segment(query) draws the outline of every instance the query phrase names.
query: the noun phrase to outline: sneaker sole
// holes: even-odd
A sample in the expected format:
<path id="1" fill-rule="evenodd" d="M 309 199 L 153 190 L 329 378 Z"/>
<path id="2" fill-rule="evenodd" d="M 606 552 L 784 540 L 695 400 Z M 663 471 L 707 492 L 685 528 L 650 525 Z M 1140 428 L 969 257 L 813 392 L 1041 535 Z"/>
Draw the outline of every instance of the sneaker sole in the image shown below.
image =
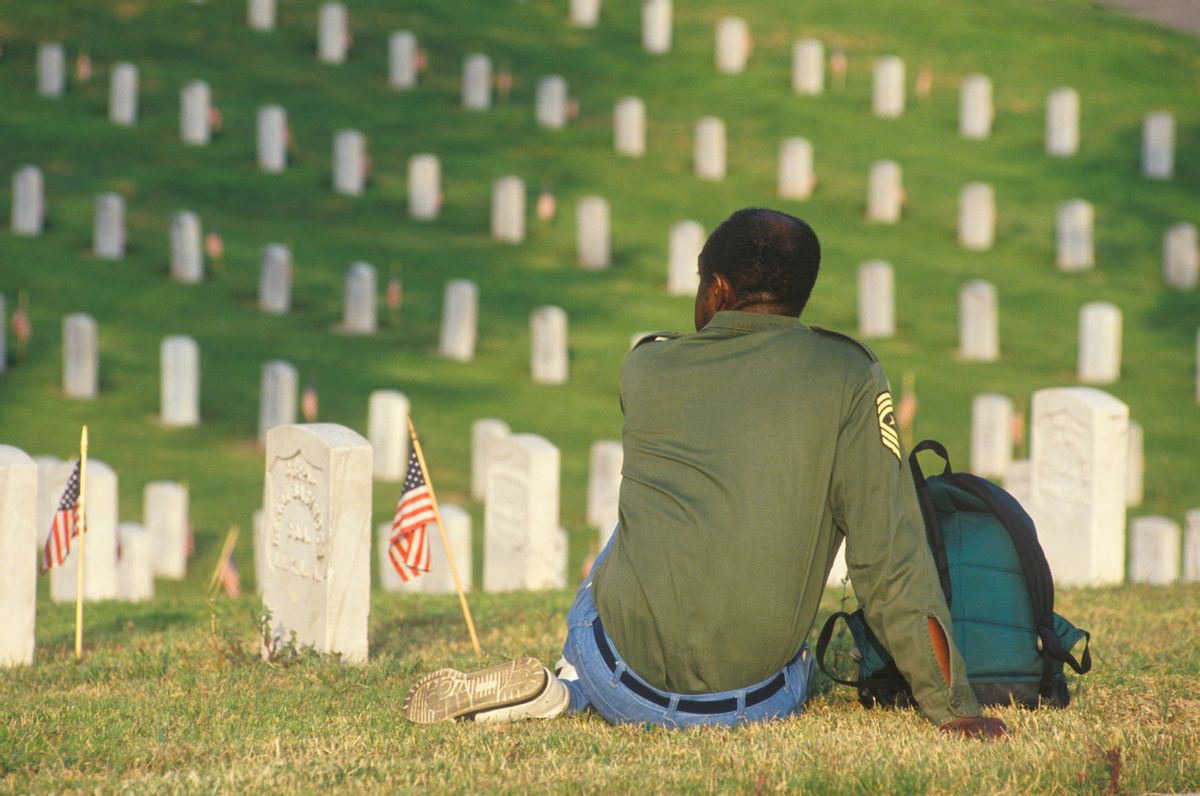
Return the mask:
<path id="1" fill-rule="evenodd" d="M 538 696 L 546 685 L 545 669 L 535 658 L 523 658 L 471 673 L 465 673 L 451 669 L 442 669 L 425 676 L 409 691 L 403 706 L 403 713 L 408 720 L 419 723 L 432 723 L 528 701 Z"/>

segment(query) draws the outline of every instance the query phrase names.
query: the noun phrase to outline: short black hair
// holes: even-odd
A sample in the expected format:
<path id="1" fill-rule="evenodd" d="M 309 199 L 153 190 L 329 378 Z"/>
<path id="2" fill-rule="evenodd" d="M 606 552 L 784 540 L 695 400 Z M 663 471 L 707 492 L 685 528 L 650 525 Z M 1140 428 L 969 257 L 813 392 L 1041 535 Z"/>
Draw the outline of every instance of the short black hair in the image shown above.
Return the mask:
<path id="1" fill-rule="evenodd" d="M 717 227 L 706 241 L 699 258 L 700 276 L 705 283 L 717 272 L 728 280 L 739 302 L 776 304 L 798 317 L 810 296 L 819 271 L 820 245 L 816 234 L 807 223 L 787 213 L 763 208 L 746 208 L 735 212 Z"/>

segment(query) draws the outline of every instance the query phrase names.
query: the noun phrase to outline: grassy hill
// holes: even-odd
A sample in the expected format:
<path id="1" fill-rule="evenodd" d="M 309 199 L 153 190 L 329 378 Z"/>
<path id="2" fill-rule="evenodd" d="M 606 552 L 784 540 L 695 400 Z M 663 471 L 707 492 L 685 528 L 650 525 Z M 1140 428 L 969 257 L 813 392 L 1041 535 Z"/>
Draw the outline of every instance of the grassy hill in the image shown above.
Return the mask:
<path id="1" fill-rule="evenodd" d="M 198 549 L 188 581 L 161 584 L 155 607 L 99 606 L 94 643 L 118 646 L 81 669 L 68 664 L 69 616 L 43 599 L 39 635 L 44 666 L 0 683 L 54 690 L 33 728 L 84 726 L 140 704 L 148 716 L 112 725 L 96 743 L 105 764 L 92 767 L 86 745 L 48 765 L 42 756 L 53 744 L 0 735 L 0 784 L 21 787 L 25 772 L 67 771 L 80 786 L 137 776 L 156 788 L 238 788 L 247 766 L 276 772 L 282 755 L 313 759 L 323 780 L 283 772 L 288 789 L 352 783 L 469 790 L 469 783 L 397 776 L 396 762 L 349 764 L 391 750 L 412 734 L 373 717 L 342 763 L 318 739 L 345 721 L 276 723 L 263 711 L 235 730 L 172 730 L 171 682 L 191 682 L 183 712 L 210 728 L 252 709 L 231 691 L 241 682 L 272 693 L 261 709 L 302 712 L 304 693 L 335 714 L 342 698 L 397 701 L 416 672 L 453 658 L 468 663 L 449 601 L 377 598 L 371 626 L 376 663 L 352 673 L 313 661 L 281 675 L 209 661 L 206 612 L 195 596 L 229 524 L 247 525 L 262 495 L 262 455 L 255 445 L 260 365 L 278 357 L 319 378 L 322 419 L 365 431 L 368 393 L 390 387 L 408 394 L 442 500 L 467 500 L 470 422 L 493 415 L 562 449 L 562 520 L 570 535 L 573 578 L 592 540 L 583 518 L 589 444 L 621 433 L 616 378 L 632 332 L 690 326 L 691 300 L 665 295 L 668 226 L 692 217 L 710 229 L 738 206 L 772 205 L 809 219 L 821 237 L 826 257 L 806 322 L 855 332 L 855 270 L 865 259 L 886 259 L 896 267 L 898 335 L 872 344 L 896 386 L 911 371 L 921 400 L 916 433 L 942 439 L 965 466 L 972 396 L 1001 391 L 1023 407 L 1034 389 L 1074 384 L 1077 312 L 1086 301 L 1114 301 L 1125 315 L 1122 381 L 1108 388 L 1146 429 L 1146 502 L 1133 512 L 1181 517 L 1200 502 L 1200 431 L 1193 387 L 1200 294 L 1162 287 L 1161 236 L 1170 223 L 1200 223 L 1200 52 L 1194 39 L 1110 15 L 1081 0 L 994 3 L 676 2 L 673 52 L 656 58 L 641 51 L 637 0 L 606 0 L 598 29 L 571 29 L 564 0 L 466 2 L 350 0 L 354 44 L 344 66 L 316 60 L 316 0 L 281 0 L 277 31 L 248 30 L 242 0 L 1 3 L 0 219 L 10 214 L 9 179 L 26 162 L 45 171 L 49 223 L 41 238 L 22 238 L 0 229 L 0 288 L 11 311 L 21 290 L 29 295 L 34 337 L 26 361 L 0 375 L 0 440 L 36 454 L 72 455 L 81 423 L 91 424 L 92 453 L 119 473 L 122 519 L 139 520 L 143 484 L 163 477 L 189 481 Z M 1129 634 L 1095 687 L 1121 704 L 1116 735 L 1092 738 L 1085 719 L 1109 716 L 1104 698 L 1068 718 L 1028 717 L 1028 761 L 1055 746 L 1051 779 L 994 778 L 964 751 L 929 756 L 908 744 L 855 766 L 849 789 L 1089 789 L 1111 746 L 1152 751 L 1197 739 L 1195 699 L 1179 702 L 1175 667 L 1154 670 L 1152 723 L 1142 726 L 1134 698 L 1156 637 L 1198 610 L 1194 586 L 1159 592 L 1131 589 L 1069 595 L 1078 624 Z M 467 766 L 491 787 L 572 787 L 571 771 L 542 772 L 531 762 L 558 748 L 595 755 L 582 770 L 637 786 L 624 767 L 680 768 L 661 787 L 709 788 L 704 759 L 724 761 L 712 787 L 753 788 L 761 767 L 771 787 L 838 786 L 838 779 L 809 780 L 765 733 L 744 750 L 714 734 L 690 741 L 626 732 L 610 738 L 593 721 L 576 730 L 536 729 L 509 744 L 502 734 L 465 749 L 492 762 Z M 551 659 L 565 595 L 478 597 L 489 655 L 531 651 Z M 338 336 L 344 273 L 358 259 L 403 276 L 405 299 L 397 320 L 369 339 Z M 171 333 L 195 336 L 202 354 L 201 427 L 166 430 L 158 422 L 159 339 Z M 560 214 L 515 247 L 488 240 L 491 183 L 509 173 L 554 188 Z M 1002 359 L 988 364 L 957 360 L 957 290 L 977 277 L 999 288 Z M 528 312 L 546 303 L 564 306 L 570 318 L 571 383 L 558 387 L 532 385 L 528 375 Z M 480 284 L 480 346 L 473 364 L 434 357 L 444 281 L 464 276 Z M 72 401 L 61 395 L 61 317 L 89 312 L 100 324 L 101 397 Z M 170 216 L 187 208 L 225 239 L 225 257 L 199 286 L 167 279 Z M 818 97 L 794 97 L 789 86 L 791 43 L 811 35 L 848 54 L 847 84 Z M 1096 205 L 1096 269 L 1067 275 L 1054 268 L 1055 210 L 1074 197 Z M 615 263 L 602 274 L 575 267 L 574 203 L 590 193 L 609 199 Z M 976 179 L 994 184 L 999 218 L 994 249 L 968 253 L 955 242 L 959 190 Z M 283 318 L 260 315 L 255 306 L 261 247 L 286 242 L 295 255 L 294 311 Z M 462 111 L 458 91 L 463 56 L 482 51 L 515 77 L 512 93 L 484 114 Z M 1081 152 L 1058 160 L 1042 152 L 1045 96 L 1065 84 L 1082 95 Z M 340 197 L 329 189 L 333 134 L 349 126 L 365 133 L 374 170 L 363 197 Z M 69 60 L 88 52 L 96 73 L 55 100 L 35 96 L 35 47 L 44 39 L 64 42 Z M 811 201 L 785 203 L 774 194 L 779 142 L 797 134 L 813 141 L 819 185 Z M 1162 108 L 1177 117 L 1176 177 L 1164 183 L 1139 176 L 1141 118 Z M 225 126 L 207 148 L 179 143 L 179 88 L 197 77 L 208 81 Z M 420 151 L 441 156 L 445 205 L 437 222 L 410 221 L 406 209 L 406 161 Z M 283 175 L 260 174 L 254 163 L 255 109 L 273 102 L 286 107 L 292 131 L 291 163 Z M 866 173 L 883 157 L 902 164 L 909 205 L 893 227 L 865 222 Z M 997 117 L 991 139 L 971 142 L 957 136 L 959 82 L 979 70 L 993 79 Z M 130 251 L 122 262 L 91 256 L 93 202 L 105 190 L 127 198 Z M 695 179 L 691 163 L 693 124 L 704 114 L 726 119 L 730 176 L 718 184 Z M 870 116 L 871 61 L 887 53 L 908 63 L 909 108 L 900 120 Z M 398 28 L 415 31 L 430 60 L 419 89 L 399 93 L 386 86 L 386 36 Z M 713 24 L 736 7 L 754 32 L 755 50 L 744 75 L 715 74 Z M 647 101 L 648 153 L 636 161 L 612 154 L 611 106 L 630 93 Z M 532 110 L 538 77 L 564 75 L 581 113 L 563 132 L 539 130 Z M 831 696 L 821 727 L 862 747 L 886 739 L 896 726 Z M 106 121 L 109 69 L 126 59 L 140 67 L 140 121 L 128 130 Z M 1126 765 L 1136 789 L 1198 786 L 1195 760 L 1187 767 Z M 419 735 L 451 770 L 464 735 L 458 727 Z M 1109 616 L 1132 599 L 1149 614 L 1170 608 L 1153 631 Z M 172 748 L 195 744 L 218 755 L 231 737 L 253 749 L 228 765 Z M 159 751 L 126 757 L 116 752 L 121 725 Z M 375 519 L 389 516 L 398 489 L 376 484 Z M 932 72 L 931 97 L 915 99 L 911 83 L 920 69 Z M 1194 678 L 1200 670 L 1194 643 L 1174 660 Z M 955 778 L 947 786 L 918 772 L 945 763 Z M 776 741 L 804 748 L 804 719 Z M 481 507 L 475 505 L 477 577 L 481 566 Z M 92 700 L 90 712 L 72 713 L 72 694 Z M 252 626 L 222 609 L 245 637 Z M 238 543 L 249 576 L 250 539 Z M 1055 732 L 1080 748 L 1058 751 Z M 504 780 L 505 760 L 525 779 Z M 834 747 L 813 754 L 832 766 Z"/>

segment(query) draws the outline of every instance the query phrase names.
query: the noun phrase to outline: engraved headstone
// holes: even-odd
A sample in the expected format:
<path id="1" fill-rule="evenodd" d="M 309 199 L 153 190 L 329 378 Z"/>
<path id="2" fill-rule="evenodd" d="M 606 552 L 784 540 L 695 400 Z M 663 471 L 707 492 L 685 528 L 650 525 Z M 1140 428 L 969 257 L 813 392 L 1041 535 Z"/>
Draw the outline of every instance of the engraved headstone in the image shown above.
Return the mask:
<path id="1" fill-rule="evenodd" d="M 63 384 L 64 394 L 69 398 L 92 399 L 97 396 L 99 389 L 99 358 L 97 325 L 95 319 L 87 314 L 78 313 L 65 316 L 63 320 Z"/>
<path id="2" fill-rule="evenodd" d="M 1180 526 L 1174 521 L 1164 516 L 1149 516 L 1134 518 L 1130 524 L 1130 549 L 1129 582 L 1153 585 L 1166 585 L 1174 583 L 1179 579 L 1180 560 L 1179 556 Z"/>
<path id="3" fill-rule="evenodd" d="M 971 250 L 987 250 L 993 246 L 996 215 L 994 193 L 991 185 L 979 182 L 973 182 L 965 186 L 961 194 L 958 227 L 958 239 L 961 246 Z"/>
<path id="4" fill-rule="evenodd" d="M 276 0 L 247 0 L 247 19 L 248 25 L 252 30 L 269 31 L 274 29 L 276 24 Z"/>
<path id="5" fill-rule="evenodd" d="M 110 93 L 108 117 L 112 123 L 124 126 L 134 125 L 137 121 L 138 111 L 138 72 L 135 65 L 123 62 L 115 65 L 111 74 L 110 83 Z"/>
<path id="6" fill-rule="evenodd" d="M 1186 526 L 1184 532 L 1182 578 L 1184 582 L 1200 582 L 1200 509 L 1194 509 L 1187 512 L 1186 517 Z"/>
<path id="7" fill-rule="evenodd" d="M 1080 101 L 1077 91 L 1070 88 L 1060 88 L 1050 94 L 1047 101 L 1045 140 L 1045 147 L 1047 154 L 1060 157 L 1072 156 L 1078 151 L 1079 139 Z"/>
<path id="8" fill-rule="evenodd" d="M 1120 374 L 1122 346 L 1122 315 L 1120 309 L 1112 304 L 1104 302 L 1089 302 L 1081 308 L 1079 320 L 1078 377 L 1081 382 L 1091 384 L 1106 384 L 1116 382 Z"/>
<path id="9" fill-rule="evenodd" d="M 670 230 L 668 264 L 667 292 L 671 295 L 695 295 L 699 285 L 698 258 L 706 239 L 704 227 L 698 222 L 693 220 L 684 220 L 673 225 Z"/>
<path id="10" fill-rule="evenodd" d="M 462 91 L 462 101 L 463 107 L 469 110 L 483 111 L 490 108 L 492 93 L 492 61 L 487 55 L 476 53 L 466 56 L 464 61 Z"/>
<path id="11" fill-rule="evenodd" d="M 37 548 L 39 541 L 37 530 L 38 496 L 38 466 L 26 453 L 15 447 L 0 444 L 0 617 L 0 668 L 32 664 L 34 655 L 37 588 Z"/>
<path id="12" fill-rule="evenodd" d="M 538 80 L 536 98 L 536 117 L 538 126 L 546 129 L 559 130 L 565 127 L 567 119 L 567 81 L 559 75 L 549 75 Z"/>
<path id="13" fill-rule="evenodd" d="M 1018 501 L 1027 513 L 1031 512 L 1032 500 L 1031 482 L 1032 472 L 1030 459 L 1012 460 L 1008 467 L 1002 483 L 1003 488 Z"/>
<path id="14" fill-rule="evenodd" d="M 339 194 L 357 196 L 362 194 L 366 175 L 366 142 L 362 132 L 348 129 L 336 132 L 333 147 L 333 190 Z"/>
<path id="15" fill-rule="evenodd" d="M 879 118 L 898 118 L 903 114 L 905 106 L 905 64 L 898 56 L 884 56 L 875 61 L 873 72 L 873 87 L 872 110 L 874 115 Z"/>
<path id="16" fill-rule="evenodd" d="M 894 224 L 900 220 L 904 197 L 901 168 L 898 163 L 888 160 L 874 162 L 871 168 L 868 180 L 868 192 L 867 215 L 869 221 L 888 224 Z"/>
<path id="17" fill-rule="evenodd" d="M 200 372 L 199 349 L 195 340 L 187 336 L 169 336 L 162 339 L 160 352 L 161 370 L 161 423 L 171 427 L 189 427 L 199 425 L 199 402 Z"/>
<path id="18" fill-rule="evenodd" d="M 1093 226 L 1094 212 L 1092 205 L 1084 200 L 1072 200 L 1059 205 L 1057 217 L 1057 267 L 1063 271 L 1090 270 L 1094 264 Z"/>
<path id="19" fill-rule="evenodd" d="M 599 545 L 602 550 L 615 529 L 618 519 L 618 508 L 623 462 L 623 448 L 620 440 L 602 440 L 593 443 L 590 450 L 586 513 L 586 522 L 599 531 Z"/>
<path id="20" fill-rule="evenodd" d="M 569 368 L 568 345 L 568 321 L 566 313 L 562 308 L 554 306 L 546 306 L 535 309 L 531 314 L 530 321 L 531 343 L 531 376 L 534 383 L 541 384 L 562 384 L 568 381 Z"/>
<path id="21" fill-rule="evenodd" d="M 1012 457 L 1012 437 L 1013 403 L 1007 396 L 997 394 L 979 394 L 972 400 L 970 462 L 970 472 L 983 477 L 1000 479 L 1006 476 Z"/>
<path id="22" fill-rule="evenodd" d="M 318 47 L 319 58 L 323 63 L 340 64 L 345 62 L 350 39 L 346 6 L 339 2 L 329 2 L 322 5 L 319 12 Z"/>
<path id="23" fill-rule="evenodd" d="M 607 200 L 596 196 L 588 196 L 579 200 L 576 207 L 576 238 L 579 267 L 590 270 L 604 270 L 610 266 L 611 256 L 610 208 Z"/>
<path id="24" fill-rule="evenodd" d="M 1140 505 L 1144 500 L 1144 430 L 1140 423 L 1130 420 L 1127 438 L 1126 499 L 1126 507 L 1134 507 Z"/>
<path id="25" fill-rule="evenodd" d="M 997 292 L 993 284 L 983 280 L 972 280 L 963 286 L 959 295 L 960 313 L 960 355 L 964 360 L 979 361 L 995 361 L 999 355 L 998 310 Z"/>
<path id="26" fill-rule="evenodd" d="M 375 268 L 366 262 L 355 262 L 348 270 L 345 283 L 344 308 L 343 322 L 341 331 L 347 334 L 374 334 L 377 329 L 377 282 Z"/>
<path id="27" fill-rule="evenodd" d="M 173 215 L 170 232 L 171 257 L 170 264 L 170 275 L 173 280 L 187 284 L 200 283 L 203 278 L 202 229 L 200 219 L 194 212 L 184 211 Z"/>
<path id="28" fill-rule="evenodd" d="M 665 54 L 671 50 L 673 17 L 672 0 L 643 0 L 642 9 L 642 37 L 643 49 L 652 54 Z"/>
<path id="29" fill-rule="evenodd" d="M 565 559 L 565 535 L 558 526 L 559 504 L 560 455 L 558 449 L 544 438 L 531 434 L 514 434 L 499 447 L 489 465 L 485 521 L 483 584 L 485 591 L 494 592 L 530 589 L 564 588 L 566 582 Z"/>
<path id="30" fill-rule="evenodd" d="M 738 17 L 728 16 L 719 19 L 716 24 L 715 63 L 718 72 L 724 74 L 736 74 L 744 71 L 750 52 L 751 37 L 746 20 Z"/>
<path id="31" fill-rule="evenodd" d="M 961 86 L 959 128 L 960 135 L 967 139 L 980 140 L 990 136 L 994 115 L 991 80 L 983 74 L 974 74 L 965 78 Z"/>
<path id="32" fill-rule="evenodd" d="M 646 122 L 644 101 L 637 97 L 623 97 L 617 101 L 614 110 L 614 146 L 616 153 L 633 157 L 640 157 L 645 154 L 646 142 Z"/>
<path id="33" fill-rule="evenodd" d="M 1174 153 L 1175 123 L 1173 115 L 1168 112 L 1156 112 L 1147 115 L 1144 119 L 1142 133 L 1142 172 L 1145 176 L 1157 179 L 1169 179 L 1173 176 L 1174 166 Z"/>
<path id="34" fill-rule="evenodd" d="M 257 439 L 261 442 L 265 442 L 267 431 L 277 426 L 296 423 L 298 384 L 298 375 L 295 366 L 283 360 L 274 360 L 264 363 L 262 368 L 260 388 L 260 407 Z"/>
<path id="35" fill-rule="evenodd" d="M 117 594 L 120 600 L 140 602 L 151 600 L 154 596 L 154 568 L 153 539 L 149 532 L 142 525 L 134 523 L 120 523 L 118 527 L 120 554 L 117 564 Z"/>
<path id="36" fill-rule="evenodd" d="M 409 454 L 409 443 L 408 420 L 410 408 L 409 400 L 401 391 L 384 389 L 372 392 L 369 397 L 368 416 L 368 437 L 373 453 L 373 475 L 376 480 L 391 481 L 400 481 L 404 479 L 407 469 Z"/>
<path id="37" fill-rule="evenodd" d="M 812 38 L 806 38 L 795 42 L 793 46 L 792 73 L 792 89 L 795 94 L 814 96 L 822 94 L 824 89 L 824 47 L 822 41 Z"/>
<path id="38" fill-rule="evenodd" d="M 600 12 L 600 0 L 570 0 L 570 21 L 573 26 L 584 28 L 593 28 L 598 24 Z"/>
<path id="39" fill-rule="evenodd" d="M 471 429 L 472 452 L 471 457 L 471 495 L 473 499 L 480 500 L 486 498 L 488 466 L 497 448 L 512 434 L 508 424 L 499 419 L 483 418 L 473 422 Z"/>
<path id="40" fill-rule="evenodd" d="M 145 485 L 143 493 L 143 522 L 152 540 L 154 571 L 157 576 L 169 579 L 180 580 L 186 576 L 190 528 L 189 501 L 189 489 L 185 483 L 164 480 L 150 482 Z"/>
<path id="41" fill-rule="evenodd" d="M 716 181 L 723 180 L 726 174 L 726 133 L 724 121 L 716 117 L 708 116 L 700 119 L 696 124 L 694 146 L 694 167 L 696 176 L 702 179 Z"/>
<path id="42" fill-rule="evenodd" d="M 348 662 L 365 662 L 368 654 L 368 619 L 370 604 L 372 454 L 369 442 L 350 429 L 333 424 L 287 425 L 275 428 L 267 436 L 265 483 L 265 520 L 267 524 L 265 606 L 271 613 L 271 644 L 286 643 L 294 632 L 297 646 L 313 648 L 317 653 L 338 653 Z"/>
<path id="43" fill-rule="evenodd" d="M 43 97 L 58 97 L 62 95 L 65 89 L 66 81 L 66 57 L 63 44 L 55 42 L 44 42 L 38 46 L 37 65 L 37 93 Z"/>
<path id="44" fill-rule="evenodd" d="M 441 203 L 441 170 L 439 158 L 431 153 L 414 154 L 408 161 L 408 198 L 409 214 L 411 218 L 422 220 L 435 219 L 438 215 Z"/>
<path id="45" fill-rule="evenodd" d="M 117 542 L 116 534 L 118 511 L 118 479 L 116 473 L 104 462 L 89 457 L 87 468 L 87 518 L 83 596 L 86 601 L 113 599 L 118 596 L 116 564 Z M 79 538 L 72 540 L 71 551 L 62 565 L 50 570 L 50 595 L 53 602 L 74 602 L 77 594 L 77 569 L 79 557 Z M 59 464 L 54 470 L 50 479 L 47 499 L 53 503 L 52 513 L 56 508 L 76 463 L 72 461 Z"/>
<path id="46" fill-rule="evenodd" d="M 491 204 L 491 236 L 494 240 L 510 243 L 521 243 L 525 240 L 526 212 L 526 198 L 525 185 L 522 179 L 516 176 L 506 176 L 496 181 L 493 186 Z"/>
<path id="47" fill-rule="evenodd" d="M 97 197 L 95 207 L 93 237 L 93 252 L 95 256 L 104 259 L 121 259 L 125 252 L 126 236 L 124 199 L 117 193 L 102 193 Z"/>
<path id="48" fill-rule="evenodd" d="M 260 107 L 257 114 L 257 162 L 260 170 L 269 173 L 281 173 L 286 168 L 288 153 L 288 131 L 286 110 L 277 104 Z"/>
<path id="49" fill-rule="evenodd" d="M 1180 223 L 1170 226 L 1164 235 L 1163 252 L 1164 282 L 1170 287 L 1182 290 L 1190 290 L 1196 287 L 1200 270 L 1200 244 L 1198 244 L 1196 226 L 1188 223 Z"/>
<path id="50" fill-rule="evenodd" d="M 781 146 L 778 172 L 779 194 L 781 198 L 800 200 L 809 199 L 816 182 L 813 167 L 813 149 L 810 140 L 800 137 L 793 137 L 784 140 Z"/>
<path id="51" fill-rule="evenodd" d="M 1032 401 L 1031 474 L 1031 513 L 1056 583 L 1064 586 L 1116 584 L 1125 580 L 1125 492 L 1128 407 L 1114 397 L 1095 388 L 1047 388 L 1034 393 Z"/>
<path id="52" fill-rule="evenodd" d="M 418 56 L 418 44 L 415 34 L 410 31 L 405 30 L 393 32 L 389 38 L 389 84 L 392 88 L 404 90 L 416 87 L 418 80 L 417 60 Z"/>
<path id="53" fill-rule="evenodd" d="M 863 337 L 891 337 L 895 332 L 895 305 L 893 268 L 890 263 L 880 260 L 872 260 L 862 264 L 858 271 L 858 306 L 859 334 Z"/>
<path id="54" fill-rule="evenodd" d="M 185 85 L 181 92 L 180 132 L 183 143 L 191 145 L 208 145 L 211 137 L 210 116 L 211 94 L 208 84 L 200 80 L 194 80 Z"/>
<path id="55" fill-rule="evenodd" d="M 291 250 L 285 245 L 276 243 L 267 245 L 262 249 L 259 288 L 259 306 L 262 312 L 275 315 L 284 314 L 290 311 L 293 274 L 293 262 Z"/>
<path id="56" fill-rule="evenodd" d="M 474 358 L 477 336 L 478 299 L 479 295 L 477 284 L 468 280 L 457 279 L 447 282 L 445 289 L 438 350 L 439 356 L 468 363 Z"/>
<path id="57" fill-rule="evenodd" d="M 45 204 L 44 181 L 41 170 L 34 166 L 28 165 L 20 168 L 14 174 L 12 184 L 12 196 L 11 227 L 14 234 L 24 236 L 36 236 L 42 233 L 45 215 Z"/>

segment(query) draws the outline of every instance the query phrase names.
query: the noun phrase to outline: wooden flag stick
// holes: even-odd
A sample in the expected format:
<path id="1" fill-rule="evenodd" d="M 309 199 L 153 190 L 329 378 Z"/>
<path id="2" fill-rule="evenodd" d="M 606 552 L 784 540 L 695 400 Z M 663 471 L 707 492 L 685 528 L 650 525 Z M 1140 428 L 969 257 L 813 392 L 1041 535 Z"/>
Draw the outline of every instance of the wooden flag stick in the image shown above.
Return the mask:
<path id="1" fill-rule="evenodd" d="M 435 519 L 442 540 L 456 588 L 475 654 L 481 658 L 482 653 L 474 624 L 457 569 L 453 552 L 444 528 L 436 495 L 428 473 L 422 450 L 417 433 L 410 417 L 408 421 L 408 427 L 411 439 L 426 486 L 429 492 Z"/>
<path id="2" fill-rule="evenodd" d="M 209 586 L 208 590 L 210 594 L 215 592 L 220 580 L 221 574 L 228 562 L 231 556 L 239 534 L 239 527 L 235 525 L 230 528 L 220 554 L 218 558 L 216 567 L 209 582 Z"/>
<path id="3" fill-rule="evenodd" d="M 78 549 L 76 599 L 75 655 L 78 661 L 82 658 L 83 618 L 85 547 L 85 537 L 87 525 L 86 498 L 86 480 L 88 453 L 88 430 L 85 424 L 81 431 L 78 515 L 79 542 Z"/>

